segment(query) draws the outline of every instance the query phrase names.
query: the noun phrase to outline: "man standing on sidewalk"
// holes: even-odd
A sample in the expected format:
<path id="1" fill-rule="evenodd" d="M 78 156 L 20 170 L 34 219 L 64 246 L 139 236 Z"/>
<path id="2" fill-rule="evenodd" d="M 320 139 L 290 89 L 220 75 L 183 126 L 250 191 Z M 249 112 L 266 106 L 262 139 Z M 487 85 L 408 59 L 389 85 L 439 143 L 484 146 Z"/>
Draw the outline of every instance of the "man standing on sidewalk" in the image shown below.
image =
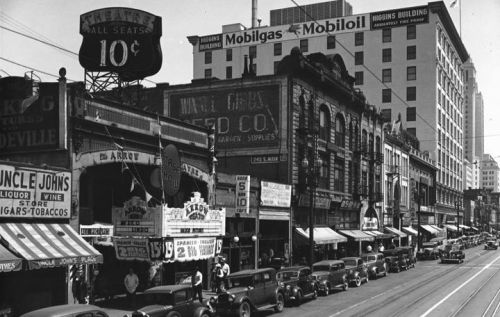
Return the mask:
<path id="1" fill-rule="evenodd" d="M 199 302 L 202 303 L 203 299 L 202 292 L 202 288 L 203 276 L 198 267 L 197 267 L 193 270 L 192 279 L 191 277 L 193 292 L 193 301 L 197 299 L 196 298 L 198 295 Z"/>
<path id="2" fill-rule="evenodd" d="M 136 302 L 136 290 L 139 284 L 139 279 L 132 268 L 129 268 L 129 273 L 125 276 L 124 283 L 127 293 L 127 300 L 130 306 L 130 303 L 135 310 Z"/>

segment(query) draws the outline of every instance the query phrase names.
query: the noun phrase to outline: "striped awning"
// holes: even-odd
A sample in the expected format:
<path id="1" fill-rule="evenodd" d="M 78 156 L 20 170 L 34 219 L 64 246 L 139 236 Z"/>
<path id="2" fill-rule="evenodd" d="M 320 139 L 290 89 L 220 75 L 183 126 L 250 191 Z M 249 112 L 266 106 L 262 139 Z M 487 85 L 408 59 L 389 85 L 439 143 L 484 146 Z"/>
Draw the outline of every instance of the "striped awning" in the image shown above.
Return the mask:
<path id="1" fill-rule="evenodd" d="M 314 240 L 316 244 L 327 244 L 347 242 L 347 238 L 337 233 L 329 227 L 314 227 Z M 304 230 L 301 228 L 296 228 L 296 231 L 302 236 L 309 239 L 309 227 Z"/>
<path id="2" fill-rule="evenodd" d="M 364 230 L 363 232 L 374 237 L 376 239 L 389 239 L 394 237 L 394 234 L 390 233 L 383 233 L 377 230 Z"/>
<path id="3" fill-rule="evenodd" d="M 73 230 L 69 225 L 65 224 L 20 223 L 0 223 L 0 236 L 6 243 L 7 248 L 27 261 L 29 269 L 33 269 L 62 266 L 77 264 L 83 264 L 102 263 L 102 255 Z"/>
<path id="4" fill-rule="evenodd" d="M 417 236 L 418 234 L 417 230 L 416 230 L 411 227 L 402 227 L 402 230 L 407 233 L 414 236 Z"/>
<path id="5" fill-rule="evenodd" d="M 6 272 L 17 271 L 21 269 L 22 263 L 22 259 L 21 259 L 17 257 L 4 247 L 4 246 L 0 244 L 0 273 L 2 272 Z"/>
<path id="6" fill-rule="evenodd" d="M 393 227 L 384 227 L 384 230 L 396 235 L 402 238 L 407 237 L 407 234 Z"/>
<path id="7" fill-rule="evenodd" d="M 374 236 L 367 234 L 363 231 L 359 230 L 338 230 L 338 232 L 354 240 L 355 241 L 374 241 Z"/>
<path id="8" fill-rule="evenodd" d="M 429 225 L 421 225 L 420 227 L 426 231 L 431 234 L 437 234 L 441 231 L 439 230 L 438 230 Z"/>

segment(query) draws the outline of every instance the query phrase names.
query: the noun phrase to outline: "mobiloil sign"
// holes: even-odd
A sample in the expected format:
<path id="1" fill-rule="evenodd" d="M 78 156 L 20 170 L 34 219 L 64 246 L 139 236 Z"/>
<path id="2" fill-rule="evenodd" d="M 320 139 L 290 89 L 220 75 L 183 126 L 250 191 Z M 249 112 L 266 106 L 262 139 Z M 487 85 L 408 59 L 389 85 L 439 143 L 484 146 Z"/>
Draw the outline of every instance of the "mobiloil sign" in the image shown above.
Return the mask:
<path id="1" fill-rule="evenodd" d="M 317 23 L 313 21 L 297 24 L 298 28 L 293 28 L 289 25 L 284 25 L 269 27 L 265 27 L 223 34 L 223 44 L 224 48 L 228 48 L 246 45 L 251 45 L 290 40 L 295 40 L 298 38 L 307 38 L 316 36 L 320 36 L 328 34 L 336 34 L 369 30 L 369 14 L 364 14 L 338 18 L 319 20 Z"/>

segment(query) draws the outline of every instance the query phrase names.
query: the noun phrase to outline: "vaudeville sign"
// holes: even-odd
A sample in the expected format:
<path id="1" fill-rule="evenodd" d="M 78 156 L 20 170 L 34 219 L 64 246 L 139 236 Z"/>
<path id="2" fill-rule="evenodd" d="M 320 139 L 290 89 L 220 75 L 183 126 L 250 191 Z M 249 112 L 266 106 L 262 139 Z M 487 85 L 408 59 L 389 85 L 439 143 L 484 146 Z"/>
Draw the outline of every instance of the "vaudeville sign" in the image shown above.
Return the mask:
<path id="1" fill-rule="evenodd" d="M 80 33 L 84 37 L 79 52 L 79 63 L 88 71 L 111 71 L 117 73 L 123 81 L 131 81 L 150 76 L 158 72 L 162 63 L 162 54 L 159 40 L 162 34 L 161 17 L 137 9 L 117 7 L 99 9 L 80 15 Z"/>

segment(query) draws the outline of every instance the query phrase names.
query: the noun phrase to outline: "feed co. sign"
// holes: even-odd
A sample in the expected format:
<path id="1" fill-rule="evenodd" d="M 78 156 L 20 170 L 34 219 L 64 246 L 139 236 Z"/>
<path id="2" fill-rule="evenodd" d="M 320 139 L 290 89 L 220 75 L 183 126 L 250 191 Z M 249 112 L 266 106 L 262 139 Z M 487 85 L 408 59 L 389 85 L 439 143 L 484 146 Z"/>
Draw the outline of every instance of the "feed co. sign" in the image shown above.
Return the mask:
<path id="1" fill-rule="evenodd" d="M 60 218 L 69 218 L 71 205 L 71 173 L 67 172 L 26 168 L 15 166 L 0 164 L 0 218 L 43 218 L 47 219 Z"/>

